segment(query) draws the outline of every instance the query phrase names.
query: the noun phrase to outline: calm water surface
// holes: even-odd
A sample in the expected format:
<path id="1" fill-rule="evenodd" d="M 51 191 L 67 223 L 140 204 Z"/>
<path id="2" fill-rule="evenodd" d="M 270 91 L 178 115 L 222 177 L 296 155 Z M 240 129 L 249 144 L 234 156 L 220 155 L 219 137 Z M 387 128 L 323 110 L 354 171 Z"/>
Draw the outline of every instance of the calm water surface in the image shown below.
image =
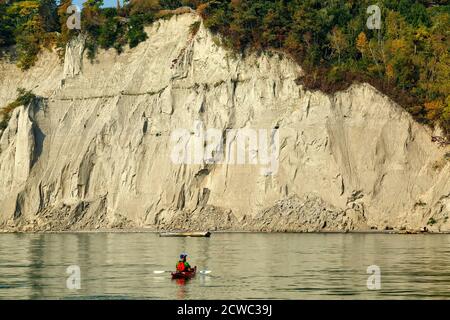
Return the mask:
<path id="1" fill-rule="evenodd" d="M 159 238 L 157 234 L 147 233 L 75 233 L 71 234 L 0 234 L 0 299 L 373 299 L 450 298 L 450 235 L 329 234 L 270 234 L 224 233 L 213 234 L 210 238 Z M 155 275 L 153 270 L 173 270 L 179 254 L 182 250 L 188 252 L 190 264 L 213 271 L 209 276 L 198 276 L 185 284 L 171 280 L 169 274 Z M 81 290 L 71 290 L 66 287 L 66 268 L 71 265 L 79 265 L 81 272 Z M 381 290 L 367 290 L 367 268 L 370 264 L 381 267 Z"/>

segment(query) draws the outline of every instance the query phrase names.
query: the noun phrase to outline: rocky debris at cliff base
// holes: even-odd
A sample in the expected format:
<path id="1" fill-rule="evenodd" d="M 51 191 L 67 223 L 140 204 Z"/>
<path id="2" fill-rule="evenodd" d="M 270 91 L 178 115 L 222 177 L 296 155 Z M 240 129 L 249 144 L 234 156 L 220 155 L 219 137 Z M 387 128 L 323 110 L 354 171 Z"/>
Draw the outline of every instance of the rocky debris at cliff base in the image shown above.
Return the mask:
<path id="1" fill-rule="evenodd" d="M 27 218 L 20 216 L 16 219 L 9 220 L 5 227 L 10 231 L 37 232 L 47 231 L 92 230 L 108 228 L 127 228 L 135 225 L 126 222 L 125 219 L 115 219 L 114 223 L 109 221 L 106 215 L 105 198 L 90 202 L 83 201 L 71 204 L 61 203 L 51 207 L 47 207 L 31 218 Z"/>
<path id="2" fill-rule="evenodd" d="M 262 210 L 253 217 L 249 214 L 239 218 L 235 216 L 231 210 L 212 206 L 201 207 L 193 211 L 183 210 L 168 211 L 163 218 L 156 218 L 153 225 L 144 226 L 146 230 L 171 231 L 196 231 L 200 230 L 219 231 L 298 232 L 344 231 L 363 230 L 368 229 L 363 213 L 354 209 L 340 210 L 328 204 L 316 195 L 310 194 L 301 198 L 296 195 L 277 201 L 273 206 Z M 47 208 L 36 216 L 33 220 L 26 220 L 19 218 L 16 222 L 12 221 L 4 228 L 10 231 L 67 231 L 109 229 L 128 229 L 143 228 L 122 216 L 116 216 L 113 222 L 108 220 L 103 200 L 93 203 L 87 203 L 83 202 L 70 206 L 64 204 L 53 208 Z"/>
<path id="3" fill-rule="evenodd" d="M 274 206 L 261 211 L 252 219 L 247 221 L 244 228 L 254 231 L 298 232 L 342 231 L 362 230 L 368 229 L 363 212 L 354 209 L 340 210 L 326 203 L 318 195 L 310 194 L 301 199 L 296 195 L 277 201 Z"/>
<path id="4" fill-rule="evenodd" d="M 178 230 L 193 231 L 199 230 L 220 231 L 241 231 L 304 232 L 336 231 L 369 230 L 363 212 L 354 209 L 340 210 L 328 204 L 315 194 L 310 194 L 301 198 L 296 195 L 277 201 L 273 206 L 262 210 L 253 217 L 249 214 L 239 218 L 234 215 L 232 211 L 212 206 L 207 206 L 202 208 L 198 208 L 192 212 L 186 211 L 180 211 L 174 212 L 170 220 L 157 222 L 157 230 L 163 230 L 174 231 Z"/>
<path id="5" fill-rule="evenodd" d="M 112 220 L 106 214 L 105 199 L 100 199 L 91 203 L 81 202 L 71 205 L 63 204 L 45 209 L 30 220 L 26 220 L 22 217 L 12 219 L 0 226 L 4 232 L 82 231 L 91 230 L 139 230 L 144 229 L 148 231 L 196 231 L 200 230 L 217 231 L 287 232 L 338 232 L 361 231 L 378 231 L 377 227 L 368 225 L 364 213 L 364 205 L 352 206 L 344 210 L 339 209 L 331 205 L 315 194 L 308 194 L 302 197 L 295 194 L 276 202 L 273 206 L 263 209 L 253 216 L 249 214 L 238 218 L 231 210 L 208 205 L 203 207 L 199 207 L 193 211 L 185 210 L 168 210 L 163 216 L 157 215 L 152 224 L 143 226 L 136 223 L 122 215 L 115 215 Z M 402 228 L 398 230 L 388 226 L 383 230 L 398 233 L 413 234 L 427 232 L 441 232 L 440 228 L 434 228 L 430 225 L 417 230 Z"/>
<path id="6" fill-rule="evenodd" d="M 238 218 L 233 214 L 231 210 L 227 210 L 212 206 L 207 206 L 198 208 L 192 212 L 186 211 L 175 211 L 169 220 L 158 221 L 156 227 L 158 230 L 173 231 L 179 230 L 190 231 L 206 230 L 211 231 L 242 231 L 242 229 Z"/>

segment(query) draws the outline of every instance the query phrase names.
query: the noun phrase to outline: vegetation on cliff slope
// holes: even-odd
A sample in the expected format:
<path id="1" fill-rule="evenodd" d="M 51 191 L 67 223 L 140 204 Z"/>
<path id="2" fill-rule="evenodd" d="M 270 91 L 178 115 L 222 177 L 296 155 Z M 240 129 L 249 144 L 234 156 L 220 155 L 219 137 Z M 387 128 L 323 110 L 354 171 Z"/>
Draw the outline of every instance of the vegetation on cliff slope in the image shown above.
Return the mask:
<path id="1" fill-rule="evenodd" d="M 14 101 L 10 103 L 0 110 L 0 130 L 4 130 L 6 128 L 12 112 L 14 109 L 20 106 L 27 106 L 37 98 L 37 96 L 30 91 L 28 91 L 22 88 L 18 88 L 17 91 L 17 97 Z"/>
<path id="2" fill-rule="evenodd" d="M 103 0 L 87 0 L 83 5 L 81 29 L 87 36 L 87 51 L 92 59 L 99 48 L 113 48 L 120 53 L 125 45 L 133 47 L 148 38 L 143 27 L 161 17 L 185 11 L 175 9 L 181 6 L 189 6 L 197 10 L 203 19 L 205 26 L 215 33 L 222 35 L 224 45 L 241 53 L 271 49 L 289 53 L 306 71 L 306 76 L 299 80 L 309 88 L 332 92 L 343 89 L 355 81 L 367 81 L 405 107 L 417 120 L 430 124 L 439 123 L 450 136 L 450 6 L 447 0 L 380 0 L 377 4 L 381 10 L 381 29 L 369 29 L 366 24 L 368 17 L 367 8 L 374 3 L 368 0 L 209 0 L 131 0 L 116 8 L 102 8 Z M 62 55 L 68 39 L 78 32 L 67 28 L 67 9 L 72 0 L 62 0 L 58 6 L 54 0 L 41 0 L 11 1 L 0 0 L 0 47 L 16 45 L 18 66 L 25 69 L 33 65 L 40 49 L 56 45 Z"/>

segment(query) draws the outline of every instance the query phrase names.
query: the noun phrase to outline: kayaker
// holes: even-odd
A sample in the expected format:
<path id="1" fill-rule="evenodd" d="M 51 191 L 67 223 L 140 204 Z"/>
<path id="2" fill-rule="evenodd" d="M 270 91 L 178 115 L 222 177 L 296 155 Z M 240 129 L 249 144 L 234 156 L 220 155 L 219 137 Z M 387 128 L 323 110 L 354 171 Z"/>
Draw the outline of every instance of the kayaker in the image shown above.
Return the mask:
<path id="1" fill-rule="evenodd" d="M 176 267 L 177 272 L 192 272 L 193 270 L 190 265 L 186 260 L 187 260 L 187 255 L 186 253 L 182 253 L 181 255 L 180 253 L 180 259 L 177 264 Z"/>

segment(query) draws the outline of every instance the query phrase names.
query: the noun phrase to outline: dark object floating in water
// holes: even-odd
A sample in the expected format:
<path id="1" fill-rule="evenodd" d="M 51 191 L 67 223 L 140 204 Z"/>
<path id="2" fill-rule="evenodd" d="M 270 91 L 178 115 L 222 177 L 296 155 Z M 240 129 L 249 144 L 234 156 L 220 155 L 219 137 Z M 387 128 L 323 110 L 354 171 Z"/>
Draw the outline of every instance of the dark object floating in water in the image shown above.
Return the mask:
<path id="1" fill-rule="evenodd" d="M 164 232 L 159 234 L 161 238 L 162 237 L 210 237 L 211 233 L 208 231 L 204 232 Z"/>

